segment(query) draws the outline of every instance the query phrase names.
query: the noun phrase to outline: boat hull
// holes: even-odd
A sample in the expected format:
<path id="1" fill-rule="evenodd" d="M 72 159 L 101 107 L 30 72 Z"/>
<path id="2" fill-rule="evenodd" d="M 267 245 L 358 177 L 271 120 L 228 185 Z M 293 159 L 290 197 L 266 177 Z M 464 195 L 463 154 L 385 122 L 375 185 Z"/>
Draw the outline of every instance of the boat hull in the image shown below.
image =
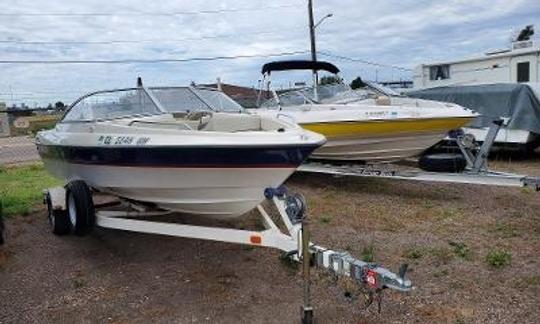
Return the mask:
<path id="1" fill-rule="evenodd" d="M 90 186 L 98 190 L 136 201 L 151 203 L 171 211 L 210 216 L 216 218 L 227 218 L 239 216 L 256 207 L 264 198 L 264 190 L 269 187 L 276 187 L 282 184 L 320 143 L 301 145 L 226 146 L 153 146 L 128 146 L 124 147 L 94 146 L 38 145 L 38 150 L 48 170 L 55 176 L 68 182 L 74 180 L 83 180 Z"/>
<path id="2" fill-rule="evenodd" d="M 295 171 L 295 167 L 266 168 L 262 167 L 246 168 L 223 168 L 211 167 L 207 168 L 151 167 L 87 165 L 68 162 L 61 160 L 43 158 L 44 163 L 47 169 L 55 176 L 66 181 L 81 179 L 97 190 L 136 201 L 151 203 L 161 208 L 177 212 L 200 215 L 215 218 L 233 218 L 243 214 L 256 207 L 264 198 L 264 188 L 278 186 Z"/>
<path id="3" fill-rule="evenodd" d="M 458 128 L 470 122 L 472 118 L 461 117 L 455 118 L 443 118 L 372 121 L 352 121 L 320 123 L 310 123 L 300 124 L 304 128 L 325 135 L 328 142 L 311 154 L 310 158 L 314 159 L 335 160 L 376 161 L 394 161 L 416 156 L 443 139 L 449 130 Z"/>

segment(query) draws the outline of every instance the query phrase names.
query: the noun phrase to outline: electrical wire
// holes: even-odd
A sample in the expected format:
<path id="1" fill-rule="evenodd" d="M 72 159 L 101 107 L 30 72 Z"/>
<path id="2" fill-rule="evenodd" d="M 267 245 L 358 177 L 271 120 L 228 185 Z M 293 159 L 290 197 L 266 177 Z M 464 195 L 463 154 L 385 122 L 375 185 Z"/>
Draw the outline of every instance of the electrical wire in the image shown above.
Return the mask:
<path id="1" fill-rule="evenodd" d="M 297 5 L 287 4 L 289 5 L 266 6 L 262 7 L 244 8 L 219 9 L 209 10 L 186 11 L 164 12 L 130 12 L 108 13 L 104 12 L 84 13 L 71 12 L 61 13 L 57 12 L 55 13 L 23 12 L 19 13 L 13 12 L 0 12 L 0 16 L 9 17 L 22 17 L 26 16 L 31 17 L 41 16 L 60 17 L 105 17 L 128 16 L 171 16 L 186 15 L 209 14 L 245 12 L 261 11 L 286 8 L 301 8 Z"/>
<path id="2" fill-rule="evenodd" d="M 174 39 L 159 39 L 125 40 L 115 40 L 93 41 L 60 40 L 56 41 L 47 41 L 25 40 L 16 40 L 10 39 L 4 40 L 0 40 L 0 44 L 22 44 L 41 45 L 56 44 L 60 45 L 67 44 L 67 45 L 74 44 L 95 44 L 100 45 L 128 43 L 146 43 L 169 42 L 177 42 L 190 41 L 225 38 L 236 38 L 240 36 L 255 35 L 283 35 L 283 32 L 269 31 L 260 30 L 262 31 L 258 31 L 247 33 L 241 33 L 221 35 L 214 35 L 195 37 L 190 37 Z M 291 30 L 300 30 L 300 28 L 294 28 Z"/>
<path id="3" fill-rule="evenodd" d="M 412 71 L 412 69 L 398 66 L 380 63 L 375 62 L 362 59 L 346 57 L 347 56 L 338 55 L 327 52 L 322 51 L 322 52 L 318 51 L 317 53 L 321 55 L 338 59 L 354 62 L 365 64 L 369 65 L 382 67 L 391 68 L 404 71 Z"/>
<path id="4" fill-rule="evenodd" d="M 304 54 L 308 53 L 310 51 L 292 51 L 290 52 L 285 52 L 265 54 L 242 55 L 228 56 L 200 57 L 174 59 L 170 58 L 162 59 L 131 59 L 109 60 L 4 60 L 0 59 L 0 64 L 143 64 L 166 63 L 179 63 L 199 61 L 205 61 L 228 60 L 251 58 L 278 57 Z"/>

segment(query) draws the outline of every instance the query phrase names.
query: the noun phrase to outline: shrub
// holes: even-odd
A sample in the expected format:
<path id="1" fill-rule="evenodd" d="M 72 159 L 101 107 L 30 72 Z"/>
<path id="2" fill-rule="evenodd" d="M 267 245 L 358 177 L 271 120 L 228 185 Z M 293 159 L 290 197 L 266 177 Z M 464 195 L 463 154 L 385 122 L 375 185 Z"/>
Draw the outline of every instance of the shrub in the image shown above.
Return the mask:
<path id="1" fill-rule="evenodd" d="M 372 243 L 363 248 L 361 253 L 361 257 L 364 262 L 373 262 L 375 258 L 374 250 L 375 250 L 373 245 Z"/>
<path id="2" fill-rule="evenodd" d="M 449 242 L 449 245 L 453 247 L 453 252 L 458 256 L 462 258 L 467 260 L 471 258 L 471 253 L 470 249 L 465 243 L 459 242 Z"/>
<path id="3" fill-rule="evenodd" d="M 511 262 L 511 254 L 510 252 L 505 250 L 506 249 L 494 249 L 490 251 L 489 251 L 486 257 L 486 262 L 490 265 L 494 267 L 499 268 L 510 264 Z"/>
<path id="4" fill-rule="evenodd" d="M 418 259 L 422 257 L 424 253 L 424 252 L 421 248 L 415 247 L 409 249 L 404 252 L 403 256 L 409 259 Z"/>

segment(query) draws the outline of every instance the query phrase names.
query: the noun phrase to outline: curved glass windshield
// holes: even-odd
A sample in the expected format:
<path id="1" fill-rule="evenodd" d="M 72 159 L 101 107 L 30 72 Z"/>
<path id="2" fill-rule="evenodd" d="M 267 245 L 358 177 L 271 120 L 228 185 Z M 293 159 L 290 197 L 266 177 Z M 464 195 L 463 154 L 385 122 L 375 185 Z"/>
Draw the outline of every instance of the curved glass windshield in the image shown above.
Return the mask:
<path id="1" fill-rule="evenodd" d="M 210 89 L 200 89 L 189 87 L 161 87 L 159 88 L 150 88 L 126 89 L 98 92 L 82 98 L 74 104 L 66 114 L 63 121 L 87 121 L 111 119 L 139 115 L 149 115 L 167 113 L 200 111 L 235 112 L 242 112 L 242 107 L 222 92 Z"/>
<path id="2" fill-rule="evenodd" d="M 157 114 L 161 112 L 144 90 L 140 89 L 129 89 L 125 90 L 119 90 L 107 92 L 102 92 L 93 94 L 82 99 L 73 106 L 67 113 L 62 121 L 90 121 L 100 119 L 112 119 L 127 116 Z"/>
<path id="3" fill-rule="evenodd" d="M 227 112 L 238 112 L 242 111 L 242 107 L 222 92 L 216 90 L 204 88 L 180 87 L 168 87 L 166 88 L 150 88 L 151 93 L 159 102 L 162 108 L 168 112 L 210 111 Z"/>
<path id="4" fill-rule="evenodd" d="M 374 86 L 368 82 L 364 88 L 354 90 L 347 85 L 342 83 L 322 85 L 317 87 L 317 98 L 312 87 L 292 90 L 280 93 L 278 93 L 278 99 L 274 98 L 267 100 L 260 107 L 267 108 L 275 108 L 281 105 L 281 107 L 296 106 L 307 104 L 345 104 L 377 97 L 381 95 L 388 96 L 396 96 L 396 93 L 381 86 Z"/>

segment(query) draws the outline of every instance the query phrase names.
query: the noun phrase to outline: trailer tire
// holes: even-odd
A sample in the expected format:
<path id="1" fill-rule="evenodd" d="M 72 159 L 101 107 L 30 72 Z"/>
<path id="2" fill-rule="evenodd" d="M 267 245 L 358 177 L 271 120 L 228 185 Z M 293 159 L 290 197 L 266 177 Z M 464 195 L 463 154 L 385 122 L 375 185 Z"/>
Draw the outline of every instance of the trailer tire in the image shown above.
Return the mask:
<path id="1" fill-rule="evenodd" d="M 95 211 L 91 191 L 84 181 L 76 180 L 68 183 L 66 187 L 66 207 L 71 231 L 76 235 L 83 236 L 91 231 L 95 223 Z"/>
<path id="2" fill-rule="evenodd" d="M 422 156 L 419 160 L 419 167 L 423 170 L 431 172 L 443 172 L 458 173 L 463 171 L 467 165 L 466 161 L 462 154 L 456 153 L 439 153 L 435 154 L 427 154 Z"/>
<path id="3" fill-rule="evenodd" d="M 51 227 L 52 232 L 56 235 L 64 235 L 69 234 L 70 230 L 70 224 L 68 216 L 66 211 L 62 210 L 54 210 L 53 208 L 51 198 L 48 192 L 45 197 L 47 208 L 47 215 L 49 223 Z"/>

